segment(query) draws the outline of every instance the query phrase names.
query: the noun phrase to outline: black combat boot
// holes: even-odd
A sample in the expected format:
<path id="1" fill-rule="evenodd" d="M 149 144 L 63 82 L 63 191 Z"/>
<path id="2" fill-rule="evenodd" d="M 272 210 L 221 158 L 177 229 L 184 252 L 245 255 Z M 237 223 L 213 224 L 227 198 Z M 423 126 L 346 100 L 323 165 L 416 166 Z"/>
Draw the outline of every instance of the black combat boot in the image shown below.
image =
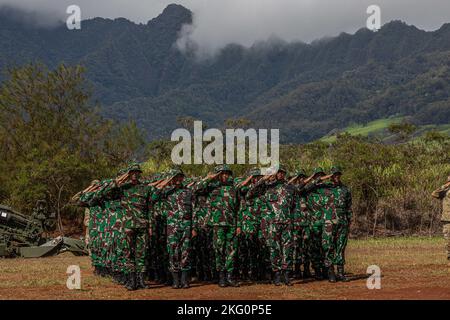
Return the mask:
<path id="1" fill-rule="evenodd" d="M 204 270 L 203 273 L 202 281 L 208 282 L 212 281 L 211 271 L 209 270 Z"/>
<path id="2" fill-rule="evenodd" d="M 241 286 L 239 284 L 234 278 L 232 274 L 233 273 L 227 273 L 227 284 L 232 287 L 237 287 Z"/>
<path id="3" fill-rule="evenodd" d="M 275 286 L 280 286 L 281 284 L 281 276 L 280 271 L 276 271 L 274 275 L 274 279 L 273 284 L 274 282 Z"/>
<path id="4" fill-rule="evenodd" d="M 296 279 L 300 279 L 302 278 L 302 274 L 301 270 L 300 265 L 299 263 L 296 263 L 294 269 L 294 278 Z"/>
<path id="5" fill-rule="evenodd" d="M 119 284 L 119 272 L 114 272 L 113 276 L 112 277 L 112 281 L 117 284 Z"/>
<path id="6" fill-rule="evenodd" d="M 165 284 L 165 286 L 169 286 L 173 285 L 173 282 L 172 273 L 167 271 L 168 272 L 164 272 L 165 278 L 164 286 Z"/>
<path id="7" fill-rule="evenodd" d="M 328 281 L 332 283 L 335 283 L 336 281 L 336 277 L 334 269 L 334 266 L 333 265 L 329 267 L 328 272 Z"/>
<path id="8" fill-rule="evenodd" d="M 158 269 L 155 269 L 154 276 L 154 280 L 156 284 L 162 284 L 160 272 Z"/>
<path id="9" fill-rule="evenodd" d="M 283 278 L 283 280 L 285 284 L 285 285 L 290 286 L 292 286 L 293 285 L 290 279 L 290 274 L 289 270 L 284 270 L 283 275 L 284 280 Z"/>
<path id="10" fill-rule="evenodd" d="M 346 282 L 348 280 L 345 275 L 344 268 L 344 266 L 337 266 L 337 271 L 336 278 L 339 282 L 340 281 Z"/>
<path id="11" fill-rule="evenodd" d="M 125 285 L 127 281 L 127 277 L 126 274 L 122 273 L 124 272 L 119 272 L 118 281 L 119 284 L 121 285 Z"/>
<path id="12" fill-rule="evenodd" d="M 182 271 L 181 276 L 181 288 L 186 289 L 190 288 L 189 281 L 189 276 L 188 271 Z"/>
<path id="13" fill-rule="evenodd" d="M 219 273 L 219 286 L 222 287 L 226 287 L 227 285 L 225 277 L 225 272 L 221 271 Z"/>
<path id="14" fill-rule="evenodd" d="M 139 273 L 137 274 L 136 283 L 137 289 L 149 289 L 149 286 L 146 285 L 144 280 L 145 278 L 145 273 Z"/>
<path id="15" fill-rule="evenodd" d="M 137 290 L 136 279 L 136 274 L 137 273 L 133 272 L 129 274 L 128 275 L 127 277 L 128 279 L 125 285 L 126 289 L 130 291 L 134 291 Z"/>
<path id="16" fill-rule="evenodd" d="M 314 276 L 315 280 L 318 280 L 319 281 L 324 279 L 323 276 L 321 269 L 317 268 L 314 268 Z"/>
<path id="17" fill-rule="evenodd" d="M 323 279 L 328 280 L 329 278 L 329 272 L 328 274 L 329 268 L 323 267 L 321 270 Z"/>
<path id="18" fill-rule="evenodd" d="M 180 288 L 179 273 L 179 272 L 172 272 L 172 279 L 173 277 L 172 287 L 173 289 L 177 289 Z"/>
<path id="19" fill-rule="evenodd" d="M 312 277 L 312 275 L 310 271 L 310 267 L 309 263 L 306 263 L 304 264 L 303 279 L 308 279 Z"/>

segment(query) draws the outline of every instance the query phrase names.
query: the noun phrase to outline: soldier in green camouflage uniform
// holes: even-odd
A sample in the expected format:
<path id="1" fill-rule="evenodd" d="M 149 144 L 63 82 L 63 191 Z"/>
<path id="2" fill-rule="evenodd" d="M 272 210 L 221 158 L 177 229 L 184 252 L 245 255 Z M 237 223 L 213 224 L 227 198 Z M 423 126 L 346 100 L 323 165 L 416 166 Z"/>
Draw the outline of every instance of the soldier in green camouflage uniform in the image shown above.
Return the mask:
<path id="1" fill-rule="evenodd" d="M 99 225 L 98 227 L 99 220 L 103 214 L 103 210 L 99 203 L 92 201 L 95 191 L 81 193 L 77 199 L 77 205 L 87 208 L 89 211 L 89 220 L 88 227 L 89 237 L 88 248 L 90 252 L 91 259 L 91 263 L 94 268 L 94 274 L 100 275 L 101 271 L 101 264 L 99 246 Z M 90 185 L 97 189 L 100 185 L 100 181 L 94 180 Z"/>
<path id="2" fill-rule="evenodd" d="M 310 217 L 308 209 L 307 211 L 305 188 L 306 173 L 302 168 L 295 173 L 293 180 L 293 184 L 296 190 L 295 201 L 295 209 L 293 217 L 294 252 L 294 257 L 295 275 L 297 279 L 302 277 L 305 279 L 311 277 L 310 270 L 309 244 L 310 234 Z M 301 272 L 301 265 L 303 265 L 303 275 Z"/>
<path id="3" fill-rule="evenodd" d="M 261 257 L 261 238 L 262 240 L 260 224 L 261 226 L 261 199 L 257 197 L 247 199 L 246 196 L 250 188 L 255 185 L 262 176 L 259 168 L 253 168 L 249 173 L 246 181 L 240 181 L 237 185 L 240 202 L 240 206 L 238 214 L 238 226 L 241 230 L 240 247 L 239 254 L 241 265 L 249 274 L 245 274 L 244 277 L 250 277 L 250 279 L 254 281 L 258 280 L 260 264 L 264 262 Z"/>
<path id="4" fill-rule="evenodd" d="M 207 203 L 210 216 L 208 223 L 213 229 L 213 243 L 216 268 L 219 273 L 219 286 L 224 287 L 227 285 L 234 286 L 240 285 L 233 279 L 233 273 L 235 265 L 235 258 L 237 247 L 237 220 L 238 200 L 237 193 L 231 178 L 232 173 L 228 166 L 224 165 L 215 168 L 215 175 L 209 175 L 196 185 L 196 193 L 201 193 L 205 192 L 207 195 Z"/>
<path id="5" fill-rule="evenodd" d="M 103 200 L 105 210 L 105 214 L 107 218 L 107 227 L 105 230 L 106 235 L 105 236 L 108 251 L 107 252 L 107 264 L 111 270 L 112 276 L 114 281 L 120 284 L 125 284 L 126 280 L 126 254 L 130 249 L 125 234 L 124 228 L 126 213 L 120 201 L 120 195 L 117 189 L 109 195 L 105 194 L 109 189 L 114 186 L 114 180 L 111 179 L 106 182 L 103 188 L 98 191 L 99 195 Z M 120 170 L 117 176 L 117 178 L 124 174 L 127 170 Z"/>
<path id="6" fill-rule="evenodd" d="M 333 199 L 333 209 L 336 213 L 335 214 L 337 221 L 334 237 L 335 241 L 335 251 L 333 264 L 337 266 L 337 270 L 336 279 L 342 281 L 346 281 L 344 268 L 345 262 L 345 251 L 347 244 L 352 214 L 352 198 L 350 190 L 341 182 L 342 171 L 339 167 L 335 166 L 331 168 L 332 177 L 331 177 L 333 185 L 332 189 Z"/>
<path id="7" fill-rule="evenodd" d="M 106 194 L 109 195 L 114 192 L 118 192 L 121 204 L 126 213 L 124 224 L 124 229 L 126 240 L 130 249 L 124 253 L 125 259 L 125 272 L 127 276 L 126 288 L 129 290 L 135 290 L 139 288 L 147 288 L 144 282 L 144 276 L 146 264 L 145 262 L 146 253 L 147 237 L 151 226 L 149 225 L 150 217 L 149 209 L 150 205 L 150 198 L 152 193 L 152 189 L 149 185 L 141 183 L 139 178 L 142 171 L 138 164 L 131 164 L 127 171 L 127 175 L 124 180 L 116 179 Z"/>
<path id="8" fill-rule="evenodd" d="M 190 262 L 191 238 L 192 214 L 192 204 L 193 196 L 191 190 L 183 185 L 184 173 L 178 169 L 174 169 L 169 172 L 167 185 L 161 190 L 153 194 L 152 200 L 163 199 L 167 205 L 167 249 L 169 256 L 169 268 L 172 273 L 173 283 L 173 288 L 189 288 L 189 284 L 188 273 L 191 268 Z M 180 271 L 181 273 L 181 284 L 180 281 Z"/>
<path id="9" fill-rule="evenodd" d="M 290 278 L 290 272 L 292 268 L 293 241 L 292 226 L 292 221 L 295 203 L 294 202 L 295 189 L 286 183 L 285 179 L 286 171 L 283 167 L 279 167 L 275 176 L 271 176 L 270 182 L 264 177 L 249 190 L 247 197 L 250 199 L 264 194 L 269 211 L 261 217 L 264 228 L 265 237 L 270 253 L 271 266 L 274 273 L 274 285 L 281 285 L 281 272 L 283 276 L 283 280 L 286 285 L 292 285 Z"/>
<path id="10" fill-rule="evenodd" d="M 324 266 L 323 261 L 323 255 L 321 242 L 322 218 L 322 209 L 323 203 L 321 195 L 318 191 L 317 185 L 318 185 L 320 177 L 325 176 L 324 170 L 321 168 L 314 168 L 313 176 L 313 180 L 305 186 L 303 191 L 306 196 L 306 210 L 308 211 L 309 219 L 310 238 L 309 245 L 309 253 L 314 271 L 316 280 L 323 280 L 323 270 Z"/>
<path id="11" fill-rule="evenodd" d="M 196 263 L 195 263 L 199 280 L 208 281 L 213 280 L 215 267 L 212 240 L 212 229 L 208 223 L 209 217 L 207 207 L 207 194 L 198 192 L 194 194 L 193 225 L 193 245 L 195 253 Z M 196 190 L 197 180 L 191 187 L 192 190 Z"/>
<path id="12" fill-rule="evenodd" d="M 441 221 L 443 225 L 443 232 L 446 243 L 446 251 L 449 268 L 450 266 L 450 175 L 447 180 L 447 183 L 443 185 L 439 188 L 433 191 L 432 196 L 437 199 L 441 200 L 442 206 L 442 210 Z"/>
<path id="13" fill-rule="evenodd" d="M 166 249 L 167 241 L 167 204 L 163 199 L 158 199 L 154 201 L 153 200 L 151 205 L 153 210 L 152 236 L 153 258 L 153 265 L 155 269 L 155 281 L 160 284 L 170 285 L 170 277 L 168 274 L 168 253 Z M 162 173 L 156 180 L 163 180 L 167 177 L 167 173 Z"/>
<path id="14" fill-rule="evenodd" d="M 305 192 L 307 192 L 307 204 L 308 208 L 311 212 L 311 247 L 310 245 L 312 261 L 316 279 L 328 278 L 330 282 L 336 282 L 333 264 L 334 256 L 334 232 L 337 221 L 333 207 L 332 183 L 322 181 L 325 174 L 322 168 L 314 168 L 314 179 L 311 184 L 305 187 Z"/>

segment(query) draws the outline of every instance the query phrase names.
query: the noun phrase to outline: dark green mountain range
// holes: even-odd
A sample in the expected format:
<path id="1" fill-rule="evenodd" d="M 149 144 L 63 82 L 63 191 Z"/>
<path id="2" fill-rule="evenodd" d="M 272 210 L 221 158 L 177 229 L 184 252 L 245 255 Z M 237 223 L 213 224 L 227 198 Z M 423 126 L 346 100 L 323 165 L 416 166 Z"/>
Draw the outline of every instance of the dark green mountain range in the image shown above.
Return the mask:
<path id="1" fill-rule="evenodd" d="M 356 123 L 364 124 L 373 120 L 395 116 L 405 116 L 410 122 L 420 125 L 450 123 L 450 23 L 433 32 L 426 32 L 399 21 L 390 22 L 377 32 L 361 29 L 353 35 L 343 33 L 337 37 L 312 43 L 260 42 L 249 48 L 230 44 L 213 58 L 203 61 L 196 60 L 191 53 L 182 54 L 175 46 L 181 27 L 192 22 L 192 13 L 180 5 L 170 5 L 159 16 L 145 24 L 136 24 L 122 18 L 113 20 L 100 18 L 83 21 L 81 30 L 69 31 L 64 24 L 49 29 L 25 24 L 21 13 L 9 8 L 0 8 L 0 70 L 6 70 L 9 66 L 39 61 L 53 67 L 62 62 L 69 64 L 84 64 L 87 69 L 87 77 L 94 87 L 94 96 L 101 104 L 106 115 L 119 120 L 133 119 L 148 132 L 149 138 L 167 138 L 173 129 L 179 127 L 176 118 L 189 116 L 206 122 L 209 127 L 223 127 L 224 120 L 232 118 L 248 118 L 252 127 L 279 128 L 284 142 L 304 142 L 319 138 L 334 130 Z"/>

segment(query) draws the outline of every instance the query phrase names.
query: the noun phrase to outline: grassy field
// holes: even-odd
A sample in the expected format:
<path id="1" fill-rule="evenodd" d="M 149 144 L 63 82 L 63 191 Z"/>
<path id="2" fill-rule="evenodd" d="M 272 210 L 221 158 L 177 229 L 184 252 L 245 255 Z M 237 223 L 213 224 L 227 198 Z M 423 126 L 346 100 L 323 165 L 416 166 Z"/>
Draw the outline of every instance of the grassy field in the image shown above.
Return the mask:
<path id="1" fill-rule="evenodd" d="M 353 125 L 346 128 L 342 130 L 342 133 L 348 133 L 351 135 L 357 135 L 368 136 L 369 134 L 373 134 L 380 133 L 389 127 L 390 124 L 402 121 L 402 117 L 392 117 L 394 118 L 381 119 L 370 122 L 365 125 Z M 326 136 L 319 140 L 329 143 L 335 142 L 336 136 Z"/>
<path id="2" fill-rule="evenodd" d="M 293 287 L 278 287 L 268 284 L 257 284 L 243 283 L 240 288 L 230 288 L 220 289 L 214 284 L 193 283 L 193 287 L 188 290 L 176 290 L 151 284 L 152 289 L 130 292 L 106 279 L 93 276 L 88 257 L 75 257 L 68 253 L 55 257 L 39 259 L 0 259 L 0 299 L 450 299 L 450 268 L 447 263 L 444 251 L 444 241 L 440 238 L 391 238 L 387 239 L 352 240 L 347 251 L 347 271 L 353 280 L 346 283 L 331 284 L 326 281 L 298 280 Z M 66 270 L 69 265 L 80 265 L 82 277 L 82 290 L 69 290 L 66 286 L 67 275 Z M 381 290 L 369 290 L 366 285 L 367 269 L 369 265 L 378 265 L 381 270 Z"/>
<path id="3" fill-rule="evenodd" d="M 365 136 L 372 135 L 376 135 L 380 136 L 383 140 L 388 140 L 392 138 L 391 134 L 387 132 L 387 128 L 394 123 L 398 123 L 402 121 L 403 117 L 394 117 L 390 118 L 380 119 L 367 123 L 366 125 L 352 125 L 340 131 L 343 133 L 347 133 L 354 136 L 358 135 Z M 450 124 L 446 125 L 429 125 L 419 126 L 415 134 L 416 137 L 420 137 L 426 132 L 431 130 L 435 130 L 441 133 L 446 134 L 450 134 Z M 335 135 L 328 136 L 328 134 L 319 140 L 328 143 L 333 143 L 336 139 Z"/>

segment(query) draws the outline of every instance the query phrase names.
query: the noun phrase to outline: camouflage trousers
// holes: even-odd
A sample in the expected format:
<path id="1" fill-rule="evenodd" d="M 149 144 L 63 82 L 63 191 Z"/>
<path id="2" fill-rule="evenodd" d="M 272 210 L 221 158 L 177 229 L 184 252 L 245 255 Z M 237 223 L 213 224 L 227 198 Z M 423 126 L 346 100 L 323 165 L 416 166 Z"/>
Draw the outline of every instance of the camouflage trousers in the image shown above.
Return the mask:
<path id="1" fill-rule="evenodd" d="M 124 272 L 127 273 L 135 272 L 140 273 L 145 272 L 146 252 L 147 239 L 148 231 L 146 228 L 132 228 L 128 229 L 125 229 L 126 240 L 128 243 L 129 249 L 124 252 L 125 265 Z"/>
<path id="2" fill-rule="evenodd" d="M 323 224 L 315 222 L 310 228 L 311 231 L 309 243 L 309 255 L 312 263 L 313 269 L 317 270 L 323 268 L 324 264 L 322 242 L 322 235 L 324 227 Z"/>
<path id="3" fill-rule="evenodd" d="M 327 268 L 334 264 L 334 258 L 336 246 L 335 239 L 337 224 L 327 219 L 323 225 L 322 234 L 322 249 L 324 266 Z"/>
<path id="4" fill-rule="evenodd" d="M 172 272 L 187 271 L 191 269 L 189 258 L 190 258 L 191 244 L 191 225 L 190 221 L 183 221 L 178 225 L 167 224 L 167 250 L 169 257 L 169 270 Z"/>
<path id="5" fill-rule="evenodd" d="M 294 247 L 293 254 L 293 262 L 298 265 L 302 264 L 309 263 L 310 259 L 309 254 L 309 245 L 310 231 L 309 226 L 298 225 L 294 225 L 293 230 Z"/>
<path id="6" fill-rule="evenodd" d="M 130 251 L 129 243 L 125 234 L 122 230 L 113 230 L 112 236 L 112 240 L 110 254 L 110 258 L 109 258 L 113 271 L 120 272 L 126 272 L 127 258 L 126 253 Z"/>
<path id="7" fill-rule="evenodd" d="M 256 272 L 261 265 L 261 263 L 264 263 L 262 256 L 262 247 L 261 238 L 257 229 L 253 232 L 245 232 L 241 234 L 239 242 L 239 260 L 240 268 L 244 270 L 249 271 Z"/>
<path id="8" fill-rule="evenodd" d="M 345 265 L 345 250 L 347 245 L 349 232 L 349 224 L 347 223 L 338 222 L 338 223 L 335 228 L 335 254 L 333 264 L 336 265 L 341 266 Z"/>
<path id="9" fill-rule="evenodd" d="M 197 274 L 197 276 L 206 276 L 211 279 L 213 270 L 215 270 L 215 264 L 213 251 L 212 230 L 211 228 L 206 226 L 198 229 L 196 237 L 192 239 L 192 245 L 193 249 L 192 256 Z"/>
<path id="10" fill-rule="evenodd" d="M 235 265 L 235 259 L 237 248 L 238 237 L 236 235 L 236 228 L 227 226 L 213 226 L 213 246 L 215 257 L 215 264 L 216 270 L 220 272 L 225 271 L 231 273 L 233 273 Z"/>
<path id="11" fill-rule="evenodd" d="M 100 266 L 101 264 L 101 257 L 99 235 L 98 231 L 96 229 L 92 229 L 91 231 L 90 229 L 90 237 L 89 241 L 88 246 L 90 253 L 91 258 L 91 262 L 93 266 Z"/>
<path id="12" fill-rule="evenodd" d="M 450 223 L 445 223 L 443 226 L 443 232 L 446 245 L 446 249 L 447 259 L 450 260 Z"/>
<path id="13" fill-rule="evenodd" d="M 275 272 L 283 270 L 292 270 L 293 262 L 292 264 L 293 252 L 293 239 L 292 226 L 289 224 L 282 224 L 268 223 L 266 226 L 266 230 L 264 230 L 265 235 L 264 236 L 266 240 L 266 244 L 269 250 L 270 260 L 272 270 Z"/>
<path id="14" fill-rule="evenodd" d="M 151 255 L 148 257 L 152 260 L 147 263 L 154 269 L 160 272 L 166 272 L 169 267 L 169 260 L 167 248 L 167 221 L 163 216 L 158 215 L 155 220 L 155 224 L 153 228 L 153 233 L 151 241 Z"/>

